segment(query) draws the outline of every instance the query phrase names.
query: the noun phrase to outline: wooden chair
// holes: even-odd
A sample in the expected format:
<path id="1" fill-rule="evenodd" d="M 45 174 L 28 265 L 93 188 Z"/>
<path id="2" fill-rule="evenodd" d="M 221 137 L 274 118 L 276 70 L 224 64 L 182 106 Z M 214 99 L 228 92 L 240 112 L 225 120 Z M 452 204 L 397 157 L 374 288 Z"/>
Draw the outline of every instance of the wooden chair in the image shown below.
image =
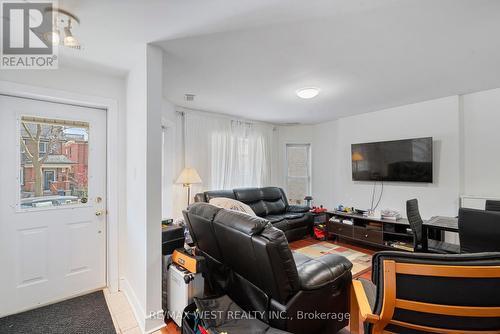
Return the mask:
<path id="1" fill-rule="evenodd" d="M 354 280 L 351 289 L 351 333 L 358 334 L 361 319 L 364 324 L 364 332 L 372 334 L 439 333 L 447 334 L 456 333 L 471 334 L 500 333 L 500 253 L 484 253 L 451 255 L 431 254 L 416 254 L 388 251 L 375 254 L 373 260 L 372 282 L 365 280 Z"/>

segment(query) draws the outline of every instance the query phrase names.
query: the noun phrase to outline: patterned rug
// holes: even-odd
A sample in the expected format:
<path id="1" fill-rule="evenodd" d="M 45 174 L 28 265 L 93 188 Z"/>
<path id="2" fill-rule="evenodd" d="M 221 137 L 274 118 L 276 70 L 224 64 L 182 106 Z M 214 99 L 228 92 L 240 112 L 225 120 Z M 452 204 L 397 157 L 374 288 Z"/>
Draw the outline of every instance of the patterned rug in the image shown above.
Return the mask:
<path id="1" fill-rule="evenodd" d="M 294 250 L 297 252 L 299 252 L 309 257 L 313 258 L 317 258 L 322 256 L 326 254 L 337 254 L 341 255 L 345 257 L 351 261 L 353 265 L 352 272 L 353 277 L 358 276 L 370 270 L 372 263 L 372 256 L 352 249 L 346 247 L 333 244 L 326 241 L 324 241 L 315 244 L 300 248 Z"/>

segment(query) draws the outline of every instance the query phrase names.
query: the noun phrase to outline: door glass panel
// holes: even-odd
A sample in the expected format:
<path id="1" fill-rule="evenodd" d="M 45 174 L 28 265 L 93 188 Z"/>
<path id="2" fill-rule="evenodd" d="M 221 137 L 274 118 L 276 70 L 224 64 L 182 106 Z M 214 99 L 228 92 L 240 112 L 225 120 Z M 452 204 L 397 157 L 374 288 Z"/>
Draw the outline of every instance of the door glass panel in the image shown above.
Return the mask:
<path id="1" fill-rule="evenodd" d="M 21 202 L 19 206 L 23 209 L 39 207 L 49 207 L 71 205 L 83 203 L 87 203 L 88 197 L 88 149 L 89 123 L 77 121 L 68 121 L 22 116 L 21 121 L 20 132 L 21 176 L 19 181 Z"/>

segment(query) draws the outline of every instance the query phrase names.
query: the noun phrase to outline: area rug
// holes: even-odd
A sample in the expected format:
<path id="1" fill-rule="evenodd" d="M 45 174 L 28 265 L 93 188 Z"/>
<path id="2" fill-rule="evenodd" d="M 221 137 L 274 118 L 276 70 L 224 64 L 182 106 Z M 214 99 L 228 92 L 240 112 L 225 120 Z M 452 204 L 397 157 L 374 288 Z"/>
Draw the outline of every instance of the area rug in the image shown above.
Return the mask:
<path id="1" fill-rule="evenodd" d="M 353 277 L 356 277 L 370 270 L 372 263 L 372 256 L 346 247 L 333 244 L 326 241 L 324 241 L 315 244 L 300 248 L 294 250 L 297 252 L 299 252 L 309 257 L 313 258 L 317 258 L 327 254 L 337 254 L 341 255 L 345 257 L 351 261 L 353 265 L 352 272 Z"/>
<path id="2" fill-rule="evenodd" d="M 17 334 L 39 333 L 50 334 L 79 334 L 83 333 L 90 334 L 114 334 L 116 331 L 102 291 L 98 291 L 93 293 L 70 299 L 65 301 L 42 307 L 21 313 L 0 318 L 0 333 Z"/>

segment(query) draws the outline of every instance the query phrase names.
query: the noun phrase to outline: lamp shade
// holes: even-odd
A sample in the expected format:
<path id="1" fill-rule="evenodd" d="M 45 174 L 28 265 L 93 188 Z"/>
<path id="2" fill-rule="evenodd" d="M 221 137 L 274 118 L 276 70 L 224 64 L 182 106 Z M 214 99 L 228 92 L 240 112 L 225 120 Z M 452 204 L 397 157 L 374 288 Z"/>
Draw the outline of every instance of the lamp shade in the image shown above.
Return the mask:
<path id="1" fill-rule="evenodd" d="M 352 155 L 352 161 L 363 161 L 364 159 L 363 155 L 362 154 L 358 152 L 354 152 Z"/>
<path id="2" fill-rule="evenodd" d="M 181 173 L 177 179 L 176 183 L 183 184 L 197 184 L 202 183 L 202 181 L 198 173 L 195 168 L 184 168 Z"/>

